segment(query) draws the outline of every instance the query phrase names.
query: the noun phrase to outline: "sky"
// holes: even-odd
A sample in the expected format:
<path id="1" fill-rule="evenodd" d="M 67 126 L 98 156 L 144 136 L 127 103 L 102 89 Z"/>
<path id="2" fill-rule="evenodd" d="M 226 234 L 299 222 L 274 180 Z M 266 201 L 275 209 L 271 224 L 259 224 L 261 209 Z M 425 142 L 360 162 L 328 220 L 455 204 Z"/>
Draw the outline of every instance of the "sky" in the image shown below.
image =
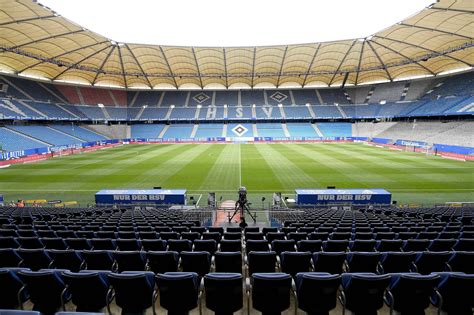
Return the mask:
<path id="1" fill-rule="evenodd" d="M 434 0 L 258 0 L 82 0 L 39 0 L 39 2 L 67 18 L 114 41 L 132 43 L 195 46 L 247 46 L 293 44 L 359 38 L 363 38 L 392 25 L 414 14 L 436 1 Z"/>

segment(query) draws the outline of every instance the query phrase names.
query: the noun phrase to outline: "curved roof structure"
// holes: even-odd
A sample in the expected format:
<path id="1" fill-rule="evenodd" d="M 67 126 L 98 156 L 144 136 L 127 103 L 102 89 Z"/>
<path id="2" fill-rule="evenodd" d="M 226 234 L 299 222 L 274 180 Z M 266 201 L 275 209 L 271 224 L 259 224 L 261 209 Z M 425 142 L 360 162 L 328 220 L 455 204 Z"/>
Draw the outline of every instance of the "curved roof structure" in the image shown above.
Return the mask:
<path id="1" fill-rule="evenodd" d="M 0 71 L 58 81 L 130 88 L 166 88 L 247 86 L 256 87 L 267 85 L 279 87 L 288 85 L 311 86 L 317 85 L 338 86 L 345 80 L 347 84 L 359 84 L 441 74 L 445 72 L 470 68 L 474 63 L 474 5 L 472 0 L 441 0 L 399 23 L 365 38 L 327 42 L 280 46 L 234 47 L 201 47 L 167 46 L 119 43 L 84 28 L 31 0 L 0 0 Z"/>

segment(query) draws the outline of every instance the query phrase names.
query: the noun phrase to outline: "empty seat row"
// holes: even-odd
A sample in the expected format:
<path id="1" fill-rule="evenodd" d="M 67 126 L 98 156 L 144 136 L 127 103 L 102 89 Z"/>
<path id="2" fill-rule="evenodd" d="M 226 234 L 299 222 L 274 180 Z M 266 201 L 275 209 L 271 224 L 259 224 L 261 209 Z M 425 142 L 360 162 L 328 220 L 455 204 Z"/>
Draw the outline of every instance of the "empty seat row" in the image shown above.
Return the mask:
<path id="1" fill-rule="evenodd" d="M 0 269 L 0 277 L 6 285 L 0 297 L 0 307 L 13 308 L 22 307 L 25 301 L 30 300 L 34 305 L 34 309 L 44 313 L 53 313 L 62 308 L 70 301 L 75 305 L 77 311 L 99 312 L 106 307 L 111 314 L 110 304 L 114 301 L 123 313 L 144 313 L 148 308 L 152 308 L 155 315 L 158 296 L 160 307 L 173 314 L 185 314 L 203 304 L 201 297 L 205 296 L 205 307 L 218 314 L 230 314 L 242 309 L 244 293 L 241 274 L 229 273 L 211 273 L 206 275 L 201 282 L 197 274 L 190 272 L 170 272 L 156 275 L 148 272 L 126 272 L 119 274 L 108 272 L 96 272 L 82 271 L 78 273 L 61 270 L 43 270 L 35 272 L 25 269 Z M 326 314 L 335 308 L 338 298 L 344 310 L 349 310 L 357 314 L 373 314 L 385 304 L 397 312 L 415 314 L 423 313 L 430 304 L 447 313 L 460 315 L 472 314 L 474 285 L 474 276 L 461 273 L 432 273 L 428 275 L 422 275 L 418 273 L 401 273 L 381 275 L 370 273 L 349 273 L 341 275 L 334 275 L 327 273 L 305 272 L 296 274 L 294 278 L 285 273 L 254 273 L 246 281 L 247 308 L 252 308 L 265 314 L 281 313 L 290 307 L 292 291 L 295 297 L 295 307 L 311 314 Z M 50 289 L 44 291 L 44 285 Z"/>
<path id="2" fill-rule="evenodd" d="M 427 250 L 432 251 L 474 251 L 474 239 L 447 239 L 425 240 L 420 239 L 398 240 L 356 240 L 352 241 L 344 240 L 331 240 L 325 241 L 317 240 L 301 240 L 297 242 L 294 240 L 274 240 L 270 243 L 266 240 L 247 240 L 245 243 L 246 251 L 260 251 L 273 250 L 278 252 L 287 251 L 309 251 L 313 252 L 322 251 L 389 251 L 423 251 Z"/>
<path id="3" fill-rule="evenodd" d="M 10 250 L 0 250 L 0 267 L 24 267 L 33 270 L 38 270 L 47 268 L 62 269 L 77 271 L 86 269 L 90 270 L 127 271 L 142 271 L 149 270 L 155 273 L 161 273 L 169 271 L 178 271 L 178 268 L 187 271 L 192 271 L 196 272 L 201 276 L 210 272 L 212 267 L 219 272 L 242 272 L 242 256 L 241 252 L 217 252 L 213 255 L 206 251 L 183 251 L 179 253 L 175 251 L 151 251 L 147 252 L 137 251 L 108 251 L 104 250 L 92 251 L 58 250 Z"/>
<path id="4" fill-rule="evenodd" d="M 47 268 L 66 269 L 77 271 L 84 269 L 95 270 L 140 271 L 150 270 L 156 273 L 160 273 L 168 271 L 176 271 L 180 268 L 185 271 L 193 271 L 202 276 L 210 271 L 213 265 L 216 271 L 241 273 L 243 264 L 241 252 L 216 252 L 212 254 L 206 251 L 151 251 L 147 252 L 139 251 L 108 251 L 104 250 L 88 251 L 62 250 L 17 250 L 5 249 L 0 251 L 0 267 L 24 267 L 36 270 Z M 321 252 L 300 252 L 286 251 L 279 253 L 272 251 L 251 251 L 244 258 L 245 266 L 250 274 L 254 272 L 275 272 L 278 268 L 283 271 L 292 275 L 298 272 L 317 271 L 339 274 L 343 272 L 370 272 L 385 273 L 414 271 L 424 274 L 436 271 L 459 271 L 467 273 L 474 273 L 474 252 L 468 252 Z"/>

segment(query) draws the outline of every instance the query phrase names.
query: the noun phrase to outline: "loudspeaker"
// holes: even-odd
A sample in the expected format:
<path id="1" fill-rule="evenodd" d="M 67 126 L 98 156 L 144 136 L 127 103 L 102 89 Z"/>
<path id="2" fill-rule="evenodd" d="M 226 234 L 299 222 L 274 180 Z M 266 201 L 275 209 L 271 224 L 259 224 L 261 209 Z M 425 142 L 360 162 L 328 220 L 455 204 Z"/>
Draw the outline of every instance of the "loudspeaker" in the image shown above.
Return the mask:
<path id="1" fill-rule="evenodd" d="M 160 186 L 156 186 L 158 187 L 153 187 L 153 189 L 162 189 L 162 187 Z"/>
<path id="2" fill-rule="evenodd" d="M 327 186 L 327 189 L 336 189 L 336 187 L 334 186 Z"/>

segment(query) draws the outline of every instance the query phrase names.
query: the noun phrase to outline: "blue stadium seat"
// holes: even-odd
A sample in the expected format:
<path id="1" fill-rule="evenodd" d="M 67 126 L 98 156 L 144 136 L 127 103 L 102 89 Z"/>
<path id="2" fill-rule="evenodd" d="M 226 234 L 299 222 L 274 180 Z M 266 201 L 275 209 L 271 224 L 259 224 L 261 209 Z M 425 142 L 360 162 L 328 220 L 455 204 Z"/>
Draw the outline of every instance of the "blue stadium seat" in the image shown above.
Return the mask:
<path id="1" fill-rule="evenodd" d="M 210 273 L 204 276 L 204 287 L 205 291 L 206 307 L 217 314 L 231 314 L 243 308 L 243 300 L 242 276 L 239 271 L 238 273 Z"/>
<path id="2" fill-rule="evenodd" d="M 341 275 L 332 275 L 328 273 L 307 272 L 305 273 L 297 273 L 295 279 L 295 290 L 297 298 L 297 307 L 309 314 L 322 314 L 329 315 L 329 311 L 333 310 L 336 306 L 338 289 L 341 283 Z"/>
<path id="3" fill-rule="evenodd" d="M 171 314 L 185 314 L 198 306 L 198 300 L 200 293 L 200 282 L 198 274 L 191 272 L 168 272 L 164 274 L 158 274 L 156 278 L 160 301 L 160 305 Z"/>

